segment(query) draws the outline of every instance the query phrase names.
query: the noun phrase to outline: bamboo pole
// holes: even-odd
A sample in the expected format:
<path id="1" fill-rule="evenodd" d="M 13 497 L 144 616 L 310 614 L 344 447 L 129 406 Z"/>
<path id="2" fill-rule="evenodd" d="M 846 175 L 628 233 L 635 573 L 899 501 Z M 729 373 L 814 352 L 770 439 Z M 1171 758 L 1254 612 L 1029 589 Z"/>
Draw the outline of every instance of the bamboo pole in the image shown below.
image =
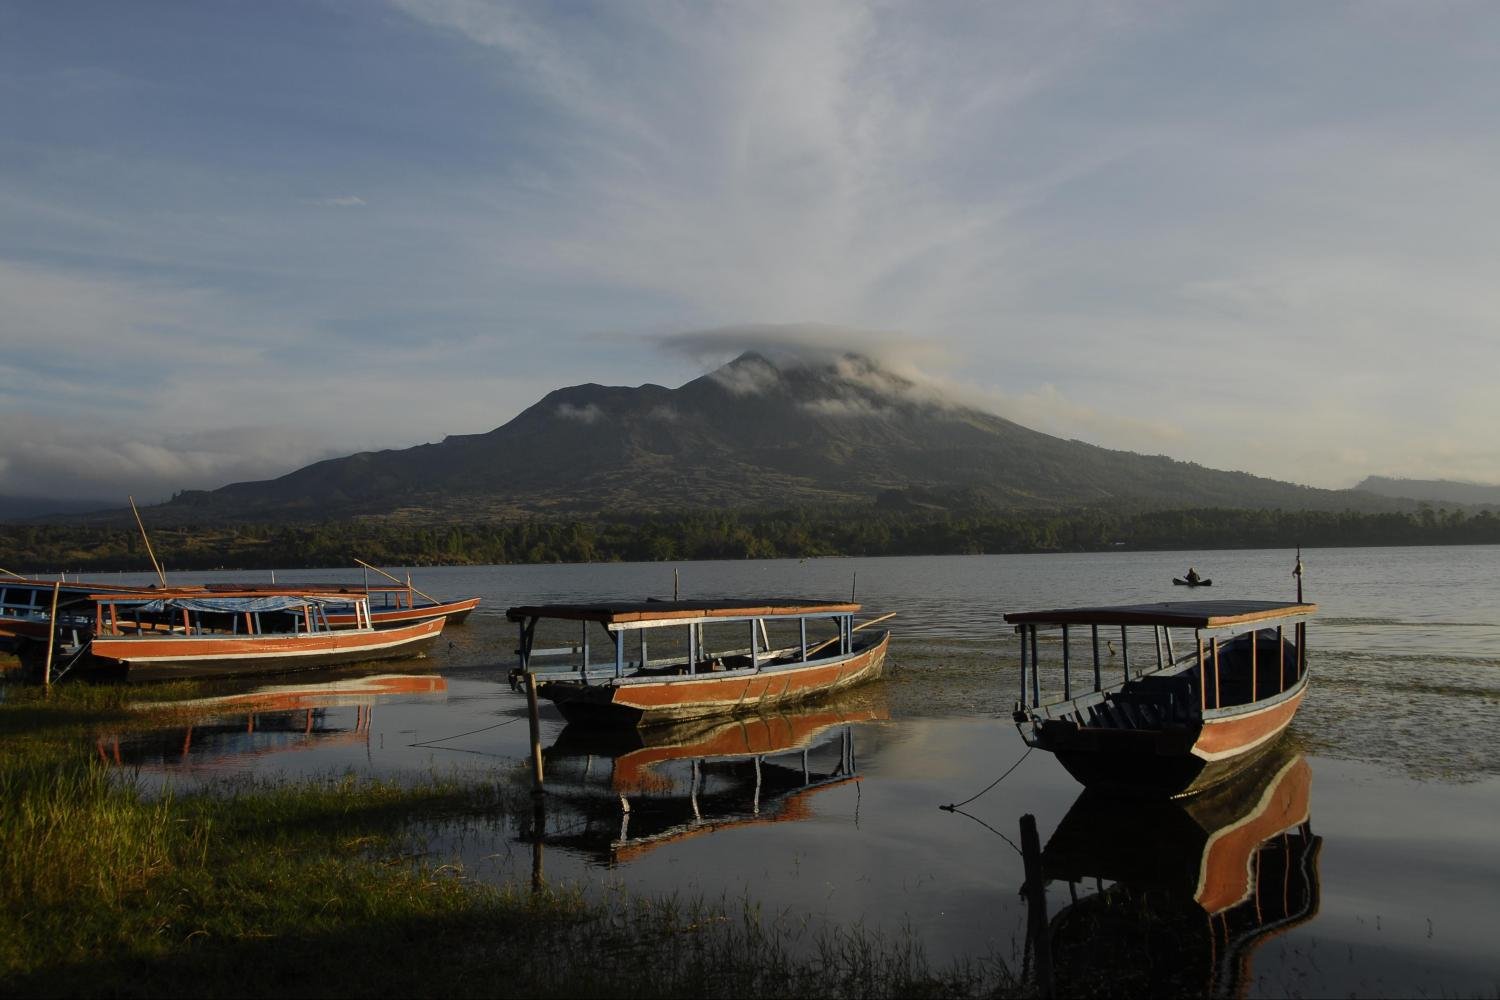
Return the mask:
<path id="1" fill-rule="evenodd" d="M 0 566 L 0 572 L 12 577 L 19 579 L 28 579 L 20 574 L 19 574 L 4 568 Z"/>
<path id="2" fill-rule="evenodd" d="M 361 566 L 374 571 L 400 586 L 405 587 L 435 604 L 440 604 L 444 603 L 431 595 L 411 586 L 409 577 L 405 581 L 355 557 L 354 561 Z"/>
<path id="3" fill-rule="evenodd" d="M 50 689 L 51 679 L 51 672 L 54 654 L 57 629 L 57 611 L 61 582 L 54 582 L 49 621 L 49 633 L 48 646 L 44 668 L 44 688 Z"/>
<path id="4" fill-rule="evenodd" d="M 851 633 L 880 623 L 895 616 L 900 612 L 891 612 L 851 628 Z M 838 641 L 841 637 L 832 637 L 808 649 L 805 656 L 809 656 Z"/>
<path id="5" fill-rule="evenodd" d="M 155 555 L 132 495 L 128 498 L 148 552 L 162 587 L 166 589 L 167 585 L 163 571 Z"/>

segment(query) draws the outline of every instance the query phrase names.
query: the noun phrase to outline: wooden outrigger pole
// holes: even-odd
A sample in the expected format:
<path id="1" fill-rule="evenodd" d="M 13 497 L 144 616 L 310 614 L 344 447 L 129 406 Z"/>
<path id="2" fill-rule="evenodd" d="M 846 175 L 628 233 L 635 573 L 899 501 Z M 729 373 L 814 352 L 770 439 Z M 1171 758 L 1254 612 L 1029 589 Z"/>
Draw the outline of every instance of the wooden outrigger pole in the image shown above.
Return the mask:
<path id="1" fill-rule="evenodd" d="M 377 567 L 355 557 L 354 561 L 367 569 L 372 570 L 396 584 L 404 586 L 410 591 L 435 604 L 443 604 L 438 599 L 412 586 L 409 574 L 405 581 Z"/>
<path id="2" fill-rule="evenodd" d="M 146 547 L 162 587 L 165 589 L 167 585 L 163 571 L 155 556 L 144 525 L 132 496 L 128 498 Z"/>
<path id="3" fill-rule="evenodd" d="M 56 642 L 57 626 L 57 609 L 59 600 L 61 581 L 57 581 L 53 585 L 49 620 L 48 643 L 44 671 L 44 687 L 50 689 L 52 677 L 52 666 Z"/>

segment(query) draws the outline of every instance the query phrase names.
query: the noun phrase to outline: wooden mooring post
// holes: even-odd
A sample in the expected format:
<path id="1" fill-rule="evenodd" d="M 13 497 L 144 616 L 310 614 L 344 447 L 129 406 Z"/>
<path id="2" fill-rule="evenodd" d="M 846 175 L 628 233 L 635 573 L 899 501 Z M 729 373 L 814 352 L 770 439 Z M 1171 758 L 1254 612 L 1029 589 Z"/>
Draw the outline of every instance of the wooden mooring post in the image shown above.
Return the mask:
<path id="1" fill-rule="evenodd" d="M 1045 889 L 1046 880 L 1043 869 L 1040 841 L 1035 818 L 1032 814 L 1024 814 L 1020 819 L 1020 832 L 1025 882 L 1023 891 L 1028 903 L 1027 925 L 1039 995 L 1047 1000 L 1055 995 L 1054 988 Z"/>
<path id="2" fill-rule="evenodd" d="M 525 671 L 525 678 L 533 771 L 533 783 L 532 794 L 536 799 L 544 795 L 544 776 L 539 717 L 539 703 L 535 675 L 529 671 Z"/>
<path id="3" fill-rule="evenodd" d="M 524 673 L 527 700 L 533 783 L 532 791 L 533 803 L 532 830 L 532 887 L 535 892 L 541 891 L 545 885 L 543 865 L 546 818 L 543 757 L 540 734 L 539 705 L 535 675 L 527 669 Z"/>

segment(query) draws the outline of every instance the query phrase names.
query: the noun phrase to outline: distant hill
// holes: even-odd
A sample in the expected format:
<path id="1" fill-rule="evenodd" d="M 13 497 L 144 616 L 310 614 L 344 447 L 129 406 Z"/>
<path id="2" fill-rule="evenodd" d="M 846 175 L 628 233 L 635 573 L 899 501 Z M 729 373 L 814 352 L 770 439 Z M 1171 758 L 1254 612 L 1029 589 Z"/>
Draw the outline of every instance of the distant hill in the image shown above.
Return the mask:
<path id="1" fill-rule="evenodd" d="M 854 501 L 1032 510 L 1098 505 L 1387 510 L 1403 505 L 1368 492 L 1323 490 L 1048 436 L 978 409 L 951 404 L 863 357 L 850 355 L 829 363 L 780 365 L 752 352 L 675 390 L 650 384 L 634 388 L 581 385 L 555 390 L 505 425 L 484 434 L 451 436 L 439 443 L 325 460 L 276 479 L 184 493 L 154 510 L 156 523 L 230 519 L 330 519 L 359 516 L 477 520 L 525 511 L 576 514 L 728 507 L 761 508 Z"/>
<path id="2" fill-rule="evenodd" d="M 1433 503 L 1442 503 L 1466 505 L 1500 505 L 1500 485 L 1444 480 L 1422 480 L 1369 476 L 1353 489 L 1391 498 L 1402 498 Z"/>
<path id="3" fill-rule="evenodd" d="M 0 496 L 0 522 L 16 522 L 59 515 L 71 515 L 117 507 L 117 502 L 82 499 L 67 499 L 20 496 Z"/>

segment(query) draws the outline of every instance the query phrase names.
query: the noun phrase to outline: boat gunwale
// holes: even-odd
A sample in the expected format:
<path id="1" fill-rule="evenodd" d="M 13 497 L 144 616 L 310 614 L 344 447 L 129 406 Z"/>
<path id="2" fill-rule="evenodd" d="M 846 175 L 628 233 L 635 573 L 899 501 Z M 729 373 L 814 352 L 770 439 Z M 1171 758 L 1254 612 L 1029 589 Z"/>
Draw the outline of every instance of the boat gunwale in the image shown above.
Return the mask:
<path id="1" fill-rule="evenodd" d="M 872 635 L 879 636 L 872 641 L 836 655 L 786 663 L 769 663 L 762 661 L 759 665 L 707 672 L 637 676 L 614 676 L 612 666 L 606 671 L 590 671 L 590 677 L 603 675 L 597 683 L 584 684 L 579 678 L 577 669 L 567 670 L 532 671 L 539 684 L 570 684 L 592 688 L 615 687 L 634 687 L 646 685 L 670 685 L 691 682 L 733 680 L 766 675 L 775 675 L 795 670 L 825 667 L 866 655 L 888 641 L 892 633 L 890 629 Z"/>
<path id="2" fill-rule="evenodd" d="M 648 627 L 655 624 L 681 625 L 707 621 L 746 619 L 790 619 L 854 614 L 864 609 L 860 603 L 782 598 L 766 598 L 754 601 L 724 600 L 703 600 L 644 602 L 637 601 L 570 603 L 518 606 L 507 609 L 506 618 L 514 623 L 532 619 L 545 619 L 596 622 L 612 629 Z"/>
<path id="3" fill-rule="evenodd" d="M 205 648 L 214 643 L 224 645 L 249 643 L 263 645 L 291 643 L 295 646 L 316 647 L 318 643 L 343 643 L 377 637 L 401 641 L 426 634 L 429 630 L 438 635 L 446 623 L 441 617 L 384 628 L 348 628 L 311 631 L 259 633 L 150 633 L 107 635 L 94 637 L 89 643 L 96 648 L 102 644 L 107 651 L 117 644 L 142 645 L 149 643 L 170 643 L 195 644 Z M 197 654 L 218 657 L 229 655 L 262 656 L 268 653 L 265 649 L 232 654 L 201 653 Z M 315 647 L 295 651 L 296 656 L 322 651 Z M 106 653 L 95 654 L 106 659 L 124 659 Z M 357 648 L 364 643 L 357 642 L 351 648 Z"/>
<path id="4" fill-rule="evenodd" d="M 89 595 L 89 599 L 99 603 L 123 605 L 176 600 L 215 600 L 258 599 L 278 596 L 304 598 L 321 605 L 352 603 L 368 603 L 368 595 L 358 592 L 332 594 L 328 592 L 292 587 L 283 588 L 240 591 L 211 591 L 201 588 L 172 588 L 134 591 L 125 594 L 95 593 Z"/>

